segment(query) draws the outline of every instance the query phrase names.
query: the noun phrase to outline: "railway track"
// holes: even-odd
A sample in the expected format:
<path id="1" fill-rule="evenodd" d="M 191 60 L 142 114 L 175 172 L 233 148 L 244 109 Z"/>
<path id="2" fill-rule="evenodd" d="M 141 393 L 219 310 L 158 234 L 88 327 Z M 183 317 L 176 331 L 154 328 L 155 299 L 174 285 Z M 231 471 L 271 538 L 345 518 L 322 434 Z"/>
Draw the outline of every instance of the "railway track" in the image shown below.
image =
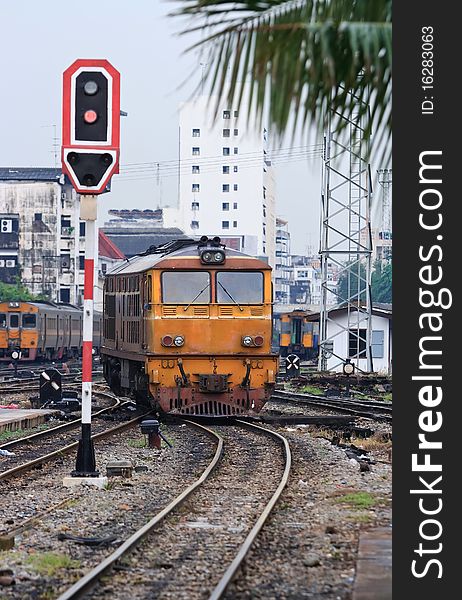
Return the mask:
<path id="1" fill-rule="evenodd" d="M 301 405 L 308 405 L 337 411 L 357 416 L 386 421 L 392 421 L 392 406 L 388 403 L 376 401 L 360 400 L 344 398 L 337 398 L 327 397 L 277 390 L 271 396 L 271 401 L 284 402 L 288 402 Z"/>
<path id="2" fill-rule="evenodd" d="M 4 460 L 0 464 L 0 481 L 5 481 L 56 459 L 74 450 L 78 445 L 78 441 L 70 441 L 75 439 L 75 429 L 81 425 L 81 420 L 78 419 L 0 445 L 0 449 L 8 450 L 15 449 L 14 456 Z M 134 418 L 123 422 L 113 427 L 108 427 L 106 423 L 93 423 L 93 431 L 99 430 L 91 436 L 94 441 L 108 437 L 131 427 L 152 411 L 148 411 L 142 415 L 138 415 Z M 93 414 L 93 418 L 112 412 L 125 404 L 109 394 L 97 391 L 94 396 L 104 396 L 115 400 L 113 405 L 100 410 Z M 41 452 L 38 456 L 37 443 L 40 443 Z"/>
<path id="3" fill-rule="evenodd" d="M 110 592 L 110 598 L 126 597 L 127 571 L 132 571 L 130 594 L 136 596 L 162 597 L 160 591 L 165 591 L 169 597 L 180 598 L 204 597 L 205 589 L 210 600 L 223 598 L 230 583 L 236 574 L 287 483 L 291 466 L 291 455 L 287 440 L 279 434 L 256 425 L 236 420 L 237 427 L 220 428 L 219 433 L 189 420 L 185 423 L 206 433 L 216 442 L 216 451 L 211 461 L 197 479 L 172 501 L 87 574 L 59 596 L 58 600 L 99 597 L 101 593 Z M 274 448 L 269 453 L 266 437 L 271 438 L 271 447 L 276 443 L 284 449 L 278 460 Z M 108 585 L 105 576 L 115 567 L 108 591 L 103 588 Z M 275 465 L 279 459 L 281 473 L 275 475 Z M 180 505 L 183 513 L 178 515 Z"/>

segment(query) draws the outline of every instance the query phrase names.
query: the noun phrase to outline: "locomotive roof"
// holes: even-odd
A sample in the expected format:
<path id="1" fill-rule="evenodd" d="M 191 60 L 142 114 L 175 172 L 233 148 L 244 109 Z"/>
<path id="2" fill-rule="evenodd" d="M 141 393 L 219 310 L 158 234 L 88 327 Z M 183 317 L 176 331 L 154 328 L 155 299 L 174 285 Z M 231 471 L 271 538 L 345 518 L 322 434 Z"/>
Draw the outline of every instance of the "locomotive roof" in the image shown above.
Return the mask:
<path id="1" fill-rule="evenodd" d="M 199 240 L 176 240 L 158 248 L 151 248 L 145 254 L 135 256 L 124 263 L 117 266 L 107 274 L 111 275 L 128 274 L 142 272 L 154 268 L 159 267 L 161 262 L 167 259 L 179 259 L 190 258 L 199 259 L 198 249 L 199 245 Z M 253 261 L 253 265 L 248 268 L 270 269 L 269 265 L 260 259 L 247 255 L 239 251 L 221 245 L 221 249 L 225 249 L 226 259 L 234 258 L 244 260 L 248 259 Z M 226 263 L 222 265 L 214 265 L 222 268 L 226 268 Z M 202 265 L 206 269 L 208 265 Z"/>

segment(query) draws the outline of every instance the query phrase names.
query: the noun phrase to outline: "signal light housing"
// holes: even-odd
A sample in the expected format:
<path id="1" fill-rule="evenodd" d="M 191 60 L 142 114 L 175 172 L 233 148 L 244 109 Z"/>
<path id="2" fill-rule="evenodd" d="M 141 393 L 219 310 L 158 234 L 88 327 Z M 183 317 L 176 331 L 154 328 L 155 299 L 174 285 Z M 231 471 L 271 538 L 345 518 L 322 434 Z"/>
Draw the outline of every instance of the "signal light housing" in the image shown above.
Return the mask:
<path id="1" fill-rule="evenodd" d="M 83 194 L 99 194 L 107 191 L 110 178 L 119 171 L 120 109 L 120 73 L 106 60 L 78 59 L 63 73 L 63 97 L 62 164 L 63 172 L 67 174 L 77 192 Z"/>

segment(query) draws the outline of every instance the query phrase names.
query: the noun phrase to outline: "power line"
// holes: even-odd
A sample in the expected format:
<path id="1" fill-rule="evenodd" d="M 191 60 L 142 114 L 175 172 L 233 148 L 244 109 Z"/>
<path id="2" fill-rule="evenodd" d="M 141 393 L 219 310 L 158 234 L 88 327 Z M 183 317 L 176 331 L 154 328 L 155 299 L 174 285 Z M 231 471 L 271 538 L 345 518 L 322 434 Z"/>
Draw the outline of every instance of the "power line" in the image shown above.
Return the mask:
<path id="1" fill-rule="evenodd" d="M 172 167 L 165 169 L 163 173 L 158 173 L 155 168 L 149 169 L 142 169 L 138 171 L 129 172 L 121 175 L 116 179 L 119 181 L 130 181 L 144 179 L 157 179 L 160 177 L 172 177 L 180 175 L 188 175 L 195 174 L 190 172 L 190 165 L 188 167 L 178 170 L 178 167 Z M 308 158 L 319 158 L 323 156 L 320 150 L 315 152 L 308 152 L 302 153 L 292 156 L 283 156 L 279 159 L 273 161 L 275 166 L 305 160 Z M 249 160 L 240 162 L 236 165 L 241 169 L 254 168 L 262 165 L 263 160 L 247 159 Z M 222 164 L 223 160 L 218 163 L 210 164 L 205 168 L 201 167 L 200 172 L 196 174 L 199 176 L 204 173 L 209 173 L 215 171 L 217 166 Z"/>

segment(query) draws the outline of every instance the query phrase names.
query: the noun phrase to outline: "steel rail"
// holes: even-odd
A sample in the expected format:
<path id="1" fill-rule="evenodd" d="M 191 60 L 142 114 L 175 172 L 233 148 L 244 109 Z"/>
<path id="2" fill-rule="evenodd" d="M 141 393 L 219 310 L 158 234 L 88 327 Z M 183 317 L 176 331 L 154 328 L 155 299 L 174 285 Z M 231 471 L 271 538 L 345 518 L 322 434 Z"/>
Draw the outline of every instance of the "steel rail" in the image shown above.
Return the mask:
<path id="1" fill-rule="evenodd" d="M 204 483 L 215 469 L 223 454 L 223 438 L 213 431 L 199 424 L 185 419 L 184 421 L 189 424 L 202 430 L 209 435 L 217 440 L 217 448 L 212 460 L 197 480 L 189 486 L 178 496 L 141 528 L 137 531 L 121 545 L 110 555 L 58 597 L 58 600 L 72 600 L 82 597 L 87 591 L 93 587 L 104 574 L 114 566 L 117 561 L 129 552 L 138 544 L 167 516 L 175 509 L 179 506 L 191 495 L 193 491 Z"/>
<path id="2" fill-rule="evenodd" d="M 24 442 L 33 441 L 40 438 L 43 439 L 57 432 L 63 432 L 74 428 L 81 424 L 81 419 L 79 418 L 45 430 L 7 442 L 4 444 L 0 445 L 0 449 L 8 449 L 19 445 Z M 104 413 L 112 411 L 119 407 L 123 406 L 124 402 L 121 402 L 120 399 L 104 392 L 95 392 L 94 396 L 105 396 L 115 400 L 115 403 L 109 407 L 104 408 L 92 414 L 92 418 L 99 416 Z"/>
<path id="3" fill-rule="evenodd" d="M 282 443 L 285 457 L 285 465 L 283 475 L 277 488 L 270 499 L 256 522 L 240 547 L 234 559 L 210 595 L 208 600 L 218 600 L 222 598 L 232 580 L 236 574 L 241 564 L 245 558 L 259 533 L 287 484 L 292 463 L 290 448 L 287 439 L 281 435 L 275 432 L 260 426 L 236 419 L 236 422 L 245 427 L 263 432 L 266 436 L 272 436 Z"/>
<path id="4" fill-rule="evenodd" d="M 388 421 L 392 421 L 391 407 L 376 408 L 372 407 L 365 407 L 370 410 L 358 410 L 350 407 L 353 406 L 357 406 L 361 407 L 361 405 L 351 403 L 347 404 L 341 400 L 319 399 L 315 399 L 316 396 L 297 399 L 297 395 L 281 394 L 276 392 L 272 394 L 271 399 L 276 400 L 291 401 L 295 403 L 315 406 L 323 408 L 329 408 L 349 414 L 375 419 L 383 419 Z M 384 412 L 379 413 L 380 410 Z"/>
<path id="5" fill-rule="evenodd" d="M 17 466 L 7 471 L 0 473 L 0 481 L 7 480 L 20 473 L 27 471 L 37 465 L 49 462 L 54 459 L 70 452 L 70 451 L 78 446 L 79 442 L 76 441 L 55 451 L 32 460 Z M 91 436 L 94 441 L 108 437 L 119 431 L 129 428 L 146 416 L 152 413 L 152 410 L 131 420 L 112 428 L 102 432 L 100 432 Z"/>
<path id="6" fill-rule="evenodd" d="M 315 400 L 319 402 L 340 402 L 362 407 L 382 409 L 388 412 L 392 412 L 392 404 L 382 401 L 362 399 L 358 399 L 351 397 L 328 396 L 302 393 L 283 390 L 277 390 L 272 394 L 275 396 L 277 395 L 289 398 L 297 398 L 301 400 Z"/>

